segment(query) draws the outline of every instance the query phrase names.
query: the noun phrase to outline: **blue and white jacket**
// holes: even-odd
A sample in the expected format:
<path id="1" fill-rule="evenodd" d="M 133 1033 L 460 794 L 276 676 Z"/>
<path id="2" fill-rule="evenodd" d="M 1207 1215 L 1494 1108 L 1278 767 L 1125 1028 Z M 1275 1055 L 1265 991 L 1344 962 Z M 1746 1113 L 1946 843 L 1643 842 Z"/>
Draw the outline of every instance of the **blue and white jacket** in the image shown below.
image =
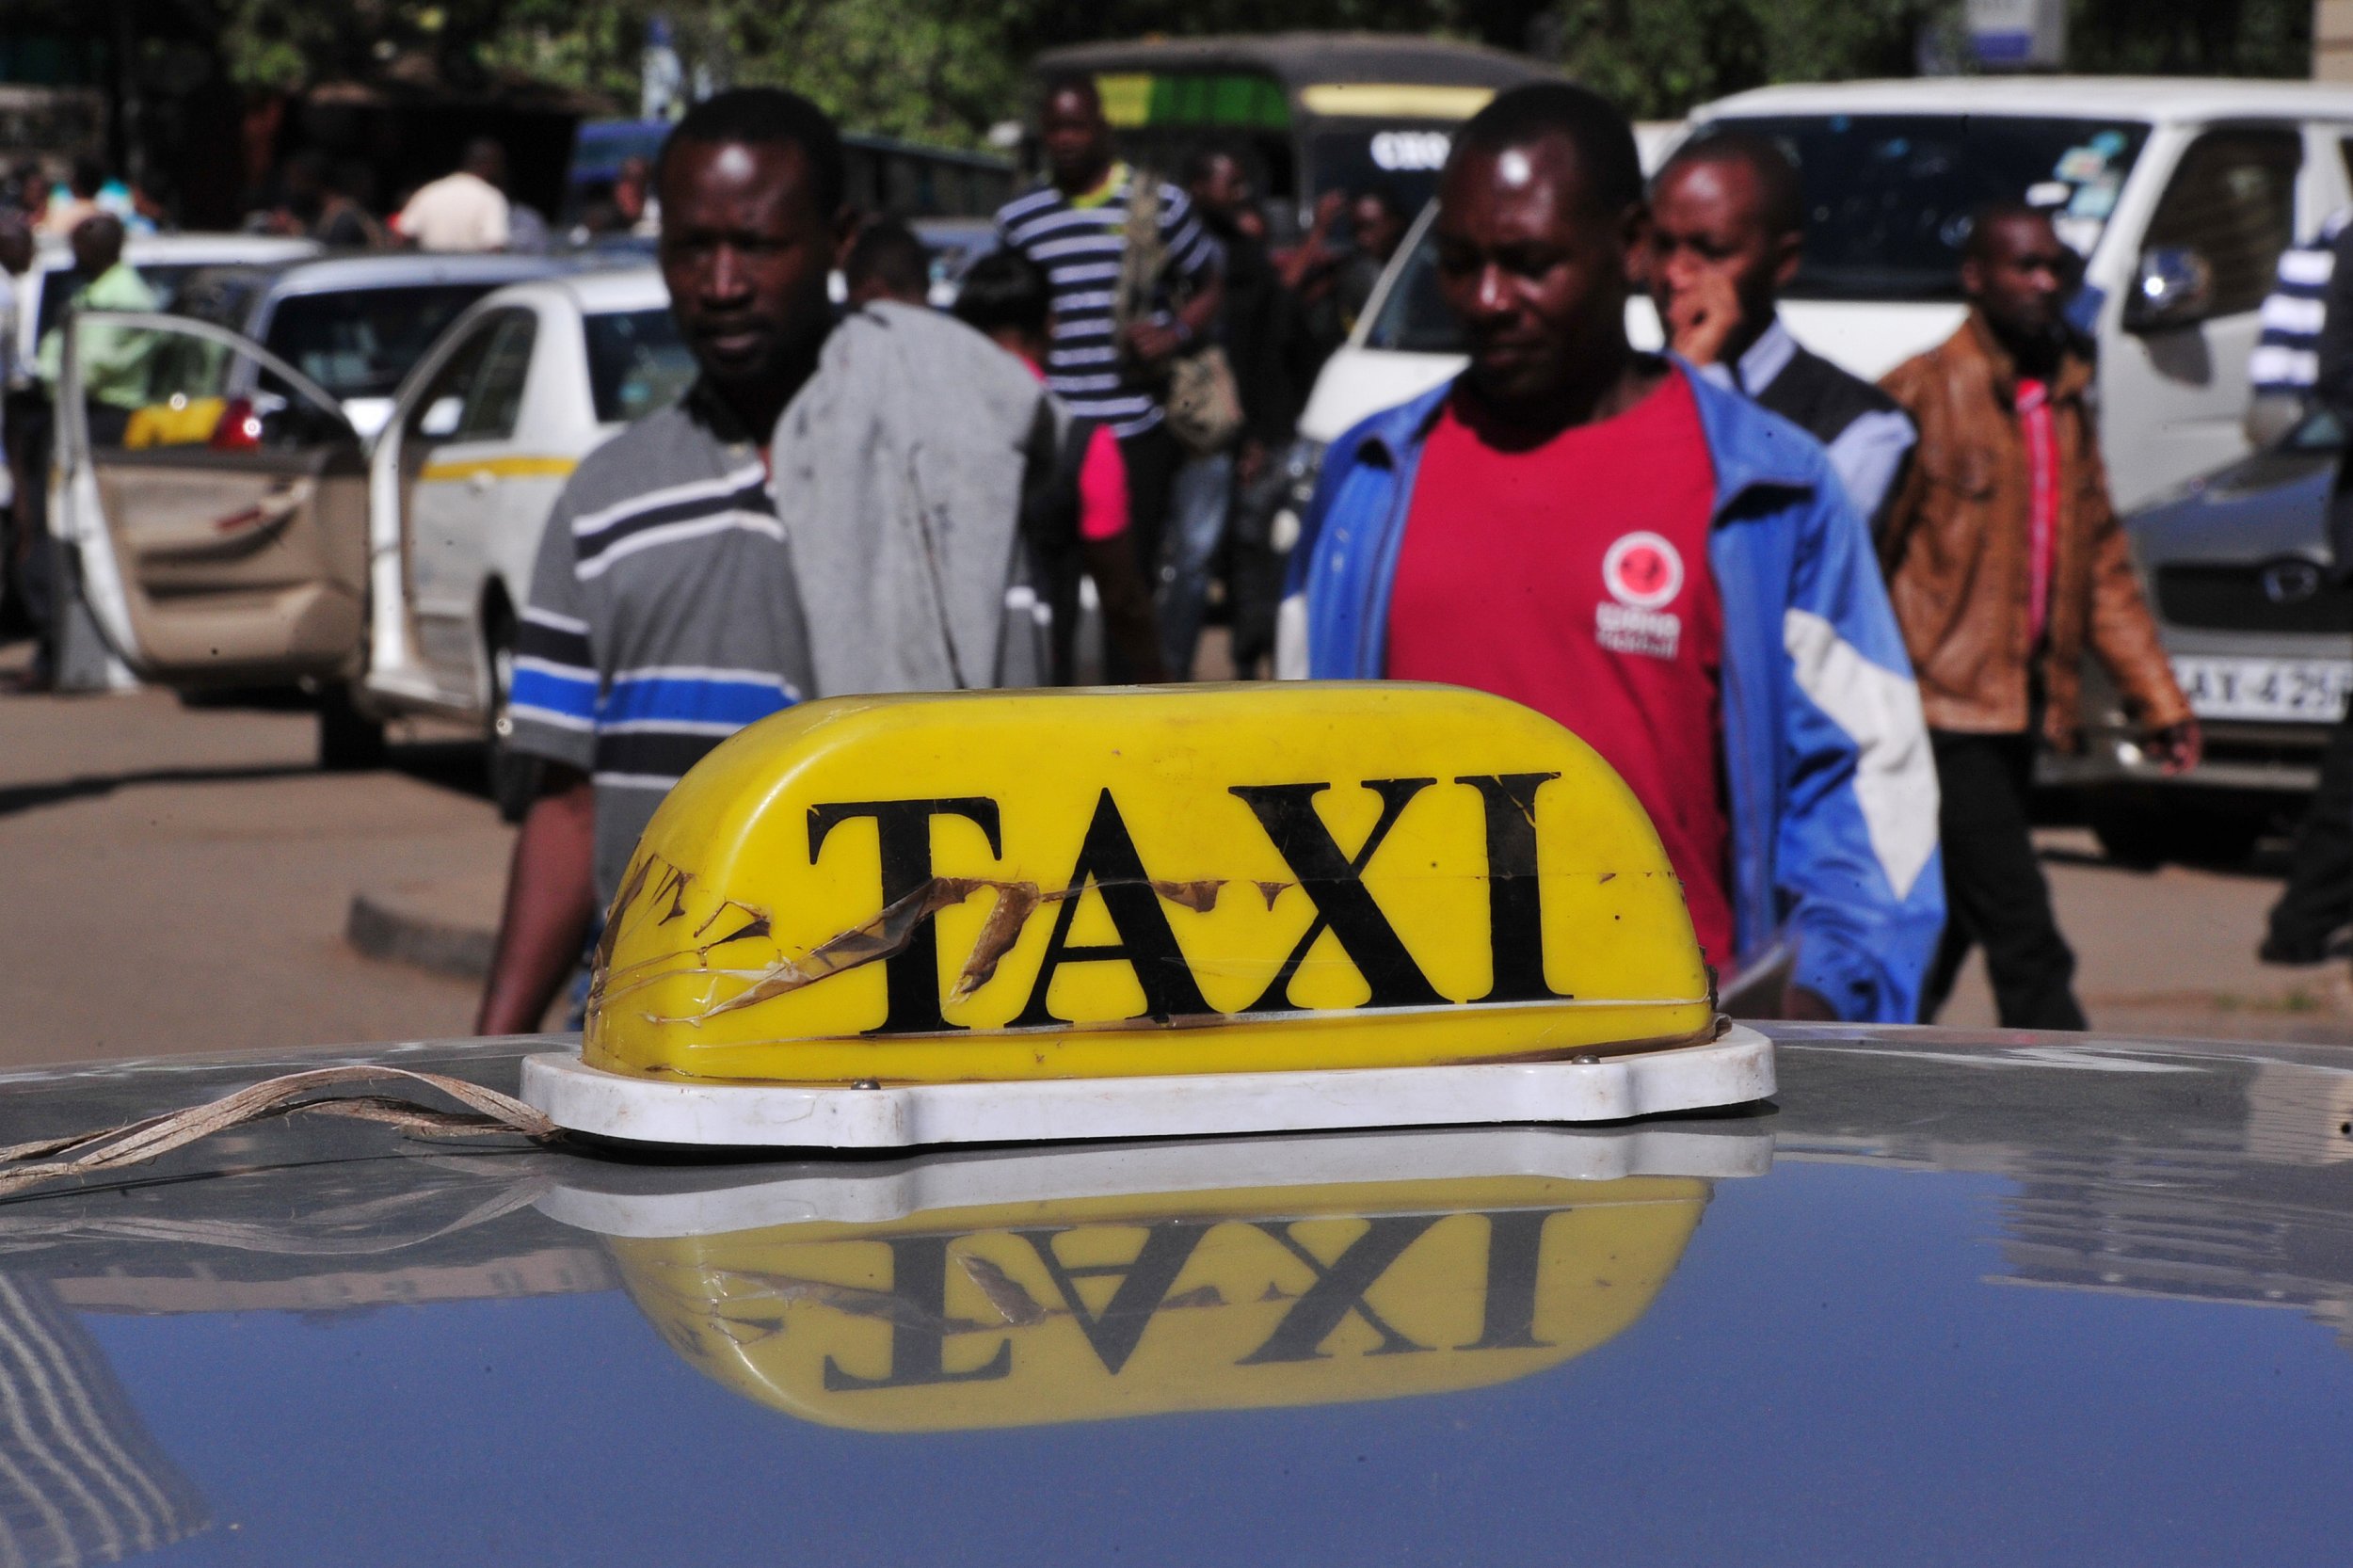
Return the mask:
<path id="1" fill-rule="evenodd" d="M 1787 958 L 1792 981 L 1822 996 L 1846 1020 L 1912 1022 L 1945 918 L 1936 777 L 1916 686 L 1865 528 L 1853 512 L 1820 444 L 1800 429 L 1675 362 L 1696 402 L 1717 476 L 1709 559 L 1721 600 L 1723 742 L 1731 806 L 1732 891 L 1739 952 L 1734 974 Z M 1316 679 L 1370 679 L 1385 674 L 1390 597 L 1422 449 L 1451 386 L 1366 420 L 1331 445 L 1289 568 L 1278 673 Z"/>

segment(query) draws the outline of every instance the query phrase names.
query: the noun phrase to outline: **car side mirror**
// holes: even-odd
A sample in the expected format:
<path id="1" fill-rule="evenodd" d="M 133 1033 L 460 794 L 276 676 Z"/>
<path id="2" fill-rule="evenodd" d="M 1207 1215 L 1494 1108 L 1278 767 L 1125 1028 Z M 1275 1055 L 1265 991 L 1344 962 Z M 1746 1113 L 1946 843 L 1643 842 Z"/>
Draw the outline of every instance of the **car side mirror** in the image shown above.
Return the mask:
<path id="1" fill-rule="evenodd" d="M 463 409 L 463 399 L 456 394 L 447 394 L 436 400 L 426 408 L 417 425 L 417 433 L 422 437 L 438 440 L 454 436 L 458 428 Z"/>
<path id="2" fill-rule="evenodd" d="M 2212 314 L 2214 291 L 2213 267 L 2200 252 L 2185 247 L 2161 247 L 2143 253 L 2132 290 L 2124 305 L 2122 323 L 2128 331 L 2147 331 L 2189 326 Z"/>

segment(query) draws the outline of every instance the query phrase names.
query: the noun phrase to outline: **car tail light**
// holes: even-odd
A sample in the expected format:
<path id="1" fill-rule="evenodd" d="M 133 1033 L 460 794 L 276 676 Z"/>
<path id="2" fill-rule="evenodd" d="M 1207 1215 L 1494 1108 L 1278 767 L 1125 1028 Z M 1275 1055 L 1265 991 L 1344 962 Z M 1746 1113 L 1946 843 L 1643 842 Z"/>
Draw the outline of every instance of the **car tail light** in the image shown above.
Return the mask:
<path id="1" fill-rule="evenodd" d="M 258 449 L 262 445 L 263 420 L 248 398 L 232 398 L 225 405 L 209 442 L 211 449 L 229 451 L 249 451 Z"/>

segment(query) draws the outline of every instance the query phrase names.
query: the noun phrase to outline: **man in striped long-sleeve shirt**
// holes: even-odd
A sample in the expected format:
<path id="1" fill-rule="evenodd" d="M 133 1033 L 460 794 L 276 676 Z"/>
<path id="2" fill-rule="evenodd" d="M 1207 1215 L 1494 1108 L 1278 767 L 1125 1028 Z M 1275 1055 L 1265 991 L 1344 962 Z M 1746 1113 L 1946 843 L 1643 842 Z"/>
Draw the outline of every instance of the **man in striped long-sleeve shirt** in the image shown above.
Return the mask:
<path id="1" fill-rule="evenodd" d="M 2331 408 L 2340 422 L 2353 421 L 2353 208 L 2333 216 L 2314 243 L 2282 253 L 2279 287 L 2263 306 L 2264 332 L 2251 367 L 2256 384 L 2256 408 L 2292 397 L 2297 417 L 2315 404 Z M 2339 716 L 2322 756 L 2317 785 L 2297 834 L 2288 881 L 2271 910 L 2258 957 L 2267 963 L 2297 967 L 2323 964 L 2330 954 L 2332 937 L 2353 916 L 2353 706 Z M 2346 536 L 2353 470 L 2341 468 L 2329 513 L 2329 541 L 2337 578 L 2353 574 L 2353 539 Z M 2249 434 L 2255 436 L 2256 412 L 2249 411 Z"/>
<path id="2" fill-rule="evenodd" d="M 2301 418 L 2310 406 L 2321 370 L 2322 344 L 2332 277 L 2353 208 L 2331 216 L 2317 235 L 2281 253 L 2275 287 L 2261 308 L 2261 334 L 2249 364 L 2252 395 L 2246 420 L 2246 433 L 2257 446 L 2269 445 Z"/>
<path id="3" fill-rule="evenodd" d="M 1047 367 L 1049 388 L 1076 416 L 1107 426 L 1120 440 L 1130 487 L 1130 529 L 1146 579 L 1155 582 L 1173 484 L 1182 455 L 1163 424 L 1158 369 L 1192 343 L 1214 333 L 1223 300 L 1219 253 L 1181 189 L 1163 181 L 1159 187 L 1159 233 L 1166 257 L 1161 312 L 1128 325 L 1124 343 L 1115 339 L 1115 302 L 1125 256 L 1135 171 L 1115 156 L 1100 97 L 1092 77 L 1072 74 L 1048 82 L 1042 98 L 1040 130 L 1050 183 L 1006 204 L 994 220 L 1003 243 L 1046 271 L 1053 296 L 1052 344 Z"/>

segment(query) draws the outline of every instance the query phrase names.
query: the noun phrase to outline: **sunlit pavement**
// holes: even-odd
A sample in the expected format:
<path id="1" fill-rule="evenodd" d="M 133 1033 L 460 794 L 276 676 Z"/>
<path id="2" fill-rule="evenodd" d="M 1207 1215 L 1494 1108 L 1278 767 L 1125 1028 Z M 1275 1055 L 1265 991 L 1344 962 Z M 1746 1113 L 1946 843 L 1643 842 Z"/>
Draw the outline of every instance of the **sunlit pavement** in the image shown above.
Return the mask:
<path id="1" fill-rule="evenodd" d="M 2286 872 L 2286 843 L 2269 840 L 2247 866 L 2226 869 L 2169 866 L 2152 872 L 2128 871 L 2105 861 L 2092 836 L 2083 829 L 2049 828 L 2036 835 L 2063 929 L 2078 952 L 2078 992 L 2096 1029 L 2181 1036 L 2266 1038 L 2353 1043 L 2353 970 L 2343 956 L 2322 967 L 2289 969 L 2259 964 L 2253 953 Z M 1996 1018 L 1979 958 L 1975 954 L 1940 1024 L 1991 1028 Z"/>
<path id="2" fill-rule="evenodd" d="M 471 1024 L 472 984 L 359 957 L 344 942 L 348 905 L 359 886 L 456 876 L 504 858 L 510 837 L 475 788 L 478 753 L 444 738 L 396 744 L 390 770 L 335 776 L 314 771 L 314 718 L 305 712 L 184 706 L 168 692 L 145 691 L 123 696 L 0 697 L 0 1066 L 127 1055 L 457 1034 Z"/>

